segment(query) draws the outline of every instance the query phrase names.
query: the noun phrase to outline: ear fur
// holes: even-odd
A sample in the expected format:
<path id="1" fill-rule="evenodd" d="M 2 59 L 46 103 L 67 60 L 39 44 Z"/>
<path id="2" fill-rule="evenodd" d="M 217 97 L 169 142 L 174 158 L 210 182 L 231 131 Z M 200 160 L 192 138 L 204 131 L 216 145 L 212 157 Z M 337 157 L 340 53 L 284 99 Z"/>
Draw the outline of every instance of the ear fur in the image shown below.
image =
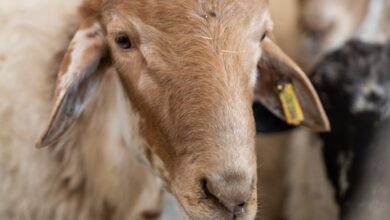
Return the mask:
<path id="1" fill-rule="evenodd" d="M 58 74 L 58 80 L 56 88 L 55 103 L 48 123 L 42 135 L 37 142 L 36 147 L 43 147 L 55 143 L 64 134 L 83 111 L 95 93 L 100 84 L 104 71 L 98 71 L 98 69 L 104 67 L 102 63 L 106 50 L 106 45 L 100 24 L 96 21 L 92 19 L 86 20 L 81 23 L 80 27 L 74 36 L 63 59 L 61 67 Z"/>
<path id="2" fill-rule="evenodd" d="M 259 73 L 258 83 L 256 89 L 256 98 L 267 108 L 274 114 L 281 119 L 286 120 L 282 105 L 277 88 L 280 82 L 286 81 L 291 83 L 295 89 L 296 94 L 304 115 L 304 119 L 301 124 L 314 130 L 321 132 L 330 130 L 330 124 L 319 98 L 310 81 L 300 68 L 270 39 L 266 38 L 262 43 L 263 55 L 258 65 Z"/>

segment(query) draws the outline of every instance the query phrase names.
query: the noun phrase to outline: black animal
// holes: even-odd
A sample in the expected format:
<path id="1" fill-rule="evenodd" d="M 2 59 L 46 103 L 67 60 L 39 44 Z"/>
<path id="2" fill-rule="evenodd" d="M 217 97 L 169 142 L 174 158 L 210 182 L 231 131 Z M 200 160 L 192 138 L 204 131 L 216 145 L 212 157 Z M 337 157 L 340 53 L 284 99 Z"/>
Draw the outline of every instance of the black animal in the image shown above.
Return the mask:
<path id="1" fill-rule="evenodd" d="M 361 219 L 383 220 L 383 218 L 368 214 L 373 211 L 372 204 L 379 202 L 386 204 L 387 208 L 382 209 L 390 217 L 390 132 L 387 120 L 390 115 L 390 42 L 386 44 L 369 44 L 354 40 L 349 42 L 342 48 L 326 56 L 314 69 L 311 75 L 314 84 L 323 102 L 333 130 L 329 133 L 320 134 L 324 144 L 324 155 L 328 174 L 336 190 L 336 198 L 340 205 L 342 219 L 358 219 L 351 216 L 358 210 L 364 214 L 359 215 L 367 217 Z M 369 196 L 362 191 L 373 190 L 381 190 L 389 197 L 383 198 Z"/>

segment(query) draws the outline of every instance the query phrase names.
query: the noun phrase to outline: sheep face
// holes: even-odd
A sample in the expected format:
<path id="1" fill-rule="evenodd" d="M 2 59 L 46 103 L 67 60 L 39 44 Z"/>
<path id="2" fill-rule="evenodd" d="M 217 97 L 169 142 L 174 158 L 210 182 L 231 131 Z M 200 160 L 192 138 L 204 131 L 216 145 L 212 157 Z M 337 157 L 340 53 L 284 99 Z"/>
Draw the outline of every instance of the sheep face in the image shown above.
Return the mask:
<path id="1" fill-rule="evenodd" d="M 136 121 L 143 142 L 138 146 L 149 166 L 161 177 L 180 203 L 184 214 L 190 219 L 252 219 L 256 212 L 256 162 L 254 144 L 255 130 L 251 107 L 254 97 L 258 98 L 276 114 L 284 118 L 277 92 L 278 82 L 289 82 L 295 85 L 306 117 L 302 124 L 321 130 L 328 128 L 328 123 L 318 98 L 308 80 L 296 65 L 268 38 L 267 33 L 272 31 L 272 23 L 268 14 L 266 0 L 238 1 L 196 1 L 184 0 L 165 1 L 123 0 L 119 1 L 86 1 L 82 10 L 84 20 L 70 45 L 59 74 L 59 82 L 57 86 L 57 99 L 49 125 L 39 143 L 42 147 L 57 142 L 83 110 L 99 84 L 107 69 L 115 68 L 130 102 L 135 115 L 140 119 Z M 257 84 L 257 74 L 261 80 Z"/>
<path id="2" fill-rule="evenodd" d="M 390 68 L 389 55 L 390 48 L 389 44 L 384 45 L 363 43 L 354 40 L 349 42 L 342 48 L 326 56 L 323 61 L 318 64 L 313 72 L 313 80 L 317 89 L 321 91 L 322 97 L 327 104 L 330 110 L 338 114 L 351 115 L 356 116 L 362 114 L 370 114 L 379 119 L 384 119 L 390 117 L 390 96 L 390 78 L 388 73 Z"/>
<path id="3" fill-rule="evenodd" d="M 313 63 L 323 54 L 340 46 L 353 36 L 356 32 L 366 15 L 368 6 L 368 0 L 299 0 L 299 7 L 300 11 L 298 24 L 301 29 L 301 41 L 303 53 L 310 64 Z"/>

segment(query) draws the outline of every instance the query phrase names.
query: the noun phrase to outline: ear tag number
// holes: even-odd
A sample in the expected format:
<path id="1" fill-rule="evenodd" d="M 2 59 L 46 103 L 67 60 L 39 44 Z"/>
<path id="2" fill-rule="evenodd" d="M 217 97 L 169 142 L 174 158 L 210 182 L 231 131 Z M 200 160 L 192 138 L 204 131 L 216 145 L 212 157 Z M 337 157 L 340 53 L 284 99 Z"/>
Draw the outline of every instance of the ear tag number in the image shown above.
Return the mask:
<path id="1" fill-rule="evenodd" d="M 277 88 L 279 97 L 287 123 L 291 125 L 300 125 L 303 120 L 304 120 L 304 116 L 301 105 L 300 104 L 294 87 L 292 83 L 288 82 L 283 82 L 278 84 Z"/>

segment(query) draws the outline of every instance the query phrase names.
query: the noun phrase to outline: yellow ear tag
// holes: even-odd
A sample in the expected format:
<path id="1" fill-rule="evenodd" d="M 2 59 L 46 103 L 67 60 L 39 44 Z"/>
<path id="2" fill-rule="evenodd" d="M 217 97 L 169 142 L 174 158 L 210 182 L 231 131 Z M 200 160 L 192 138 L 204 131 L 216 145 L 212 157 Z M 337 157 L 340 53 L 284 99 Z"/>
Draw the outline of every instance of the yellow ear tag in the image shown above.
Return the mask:
<path id="1" fill-rule="evenodd" d="M 289 83 L 280 83 L 277 87 L 279 94 L 279 98 L 281 102 L 283 110 L 286 120 L 287 123 L 291 125 L 300 125 L 300 124 L 304 119 L 304 115 L 300 104 L 294 87 L 293 84 L 288 82 Z"/>

